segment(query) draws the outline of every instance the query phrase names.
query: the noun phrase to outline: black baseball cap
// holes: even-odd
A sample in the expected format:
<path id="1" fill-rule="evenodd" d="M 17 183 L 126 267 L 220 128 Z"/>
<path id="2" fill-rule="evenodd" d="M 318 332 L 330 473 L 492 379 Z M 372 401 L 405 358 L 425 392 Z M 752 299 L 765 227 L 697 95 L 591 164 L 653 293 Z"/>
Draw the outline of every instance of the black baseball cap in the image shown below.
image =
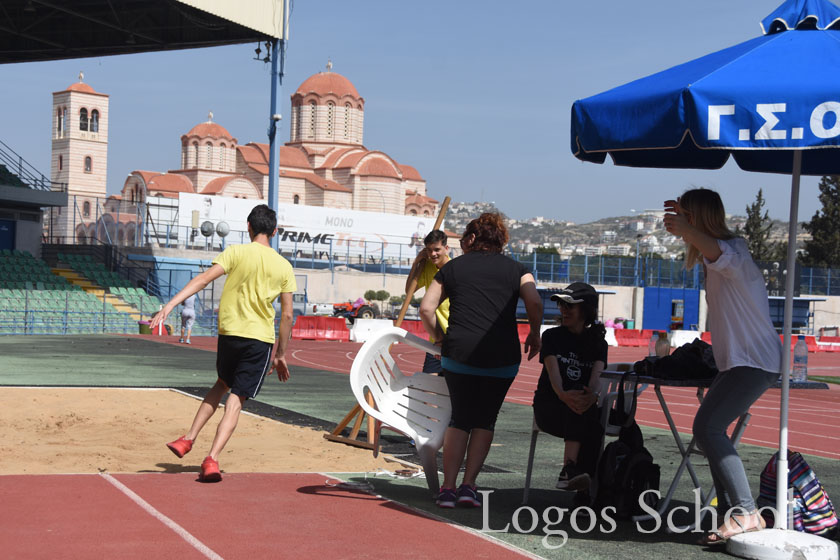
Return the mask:
<path id="1" fill-rule="evenodd" d="M 562 301 L 571 304 L 583 303 L 589 306 L 598 308 L 598 295 L 596 291 L 591 285 L 581 282 L 574 282 L 567 287 L 552 295 L 550 299 L 556 302 Z"/>

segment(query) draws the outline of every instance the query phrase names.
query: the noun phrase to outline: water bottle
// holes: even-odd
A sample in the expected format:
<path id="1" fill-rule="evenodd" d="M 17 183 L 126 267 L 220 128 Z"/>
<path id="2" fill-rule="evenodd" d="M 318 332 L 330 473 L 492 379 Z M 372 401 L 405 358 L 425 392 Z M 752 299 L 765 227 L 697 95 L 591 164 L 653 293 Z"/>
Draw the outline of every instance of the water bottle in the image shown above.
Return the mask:
<path id="1" fill-rule="evenodd" d="M 664 357 L 670 355 L 670 343 L 667 337 L 667 332 L 658 332 L 658 338 L 655 344 L 655 352 L 656 356 L 660 357 Z"/>
<path id="2" fill-rule="evenodd" d="M 791 382 L 807 382 L 807 372 L 808 350 L 804 335 L 799 335 L 796 343 L 794 349 L 793 367 L 792 371 Z"/>
<path id="3" fill-rule="evenodd" d="M 657 356 L 656 350 L 656 346 L 658 339 L 658 332 L 653 332 L 648 344 L 648 356 L 653 357 Z"/>

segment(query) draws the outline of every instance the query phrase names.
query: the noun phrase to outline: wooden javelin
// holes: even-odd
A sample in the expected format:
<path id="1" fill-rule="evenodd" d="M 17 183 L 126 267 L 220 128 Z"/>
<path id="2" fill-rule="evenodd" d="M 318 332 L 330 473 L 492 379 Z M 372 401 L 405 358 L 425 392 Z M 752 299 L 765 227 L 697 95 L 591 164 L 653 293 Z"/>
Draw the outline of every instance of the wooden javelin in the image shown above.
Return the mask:
<path id="1" fill-rule="evenodd" d="M 329 434 L 324 434 L 325 439 L 373 450 L 375 457 L 378 453 L 379 447 L 379 427 L 373 418 L 367 417 L 367 441 L 356 440 L 366 414 L 359 404 L 356 404 Z M 398 327 L 402 324 L 417 286 L 417 278 L 412 278 L 407 293 L 398 317 L 393 324 Z M 442 204 L 435 223 L 432 229 L 440 229 L 442 223 L 452 198 L 446 196 Z M 355 422 L 348 437 L 341 435 L 343 431 L 351 422 Z M 368 394 L 368 403 L 373 406 L 372 398 Z"/>

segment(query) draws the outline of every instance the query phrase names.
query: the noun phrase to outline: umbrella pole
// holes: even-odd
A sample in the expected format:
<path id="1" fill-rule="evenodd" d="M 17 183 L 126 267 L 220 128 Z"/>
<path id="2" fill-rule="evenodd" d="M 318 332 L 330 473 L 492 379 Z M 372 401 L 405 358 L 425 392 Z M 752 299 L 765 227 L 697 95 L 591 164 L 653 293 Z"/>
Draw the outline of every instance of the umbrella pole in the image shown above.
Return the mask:
<path id="1" fill-rule="evenodd" d="M 779 452 L 777 457 L 776 506 L 778 527 L 782 529 L 788 529 L 789 509 L 790 505 L 787 498 L 788 480 L 788 422 L 791 337 L 792 323 L 792 314 L 794 291 L 797 227 L 802 154 L 802 150 L 794 150 L 793 155 L 793 161 L 789 226 L 785 291 L 783 333 L 781 394 L 780 411 Z"/>

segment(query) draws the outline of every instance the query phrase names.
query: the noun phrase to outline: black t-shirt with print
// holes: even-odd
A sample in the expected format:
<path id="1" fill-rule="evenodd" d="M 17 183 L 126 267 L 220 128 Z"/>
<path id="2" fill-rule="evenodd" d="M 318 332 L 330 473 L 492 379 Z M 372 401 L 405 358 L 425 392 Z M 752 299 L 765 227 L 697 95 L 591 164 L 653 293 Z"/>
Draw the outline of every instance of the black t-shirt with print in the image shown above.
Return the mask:
<path id="1" fill-rule="evenodd" d="M 521 360 L 521 351 L 516 322 L 516 309 L 519 297 L 521 277 L 528 272 L 521 263 L 499 253 L 470 252 L 451 260 L 439 270 L 435 277 L 442 284 L 444 291 L 450 302 L 450 311 L 448 328 L 442 343 L 442 356 L 466 365 L 485 368 L 494 368 L 519 364 Z"/>
<path id="2" fill-rule="evenodd" d="M 556 356 L 563 385 L 563 391 L 581 389 L 589 384 L 592 368 L 596 361 L 601 361 L 606 365 L 608 348 L 607 341 L 600 337 L 593 337 L 587 330 L 580 334 L 574 334 L 565 327 L 561 326 L 544 331 L 542 338 L 542 344 L 540 354 L 540 362 L 544 364 L 546 356 L 552 355 Z M 543 366 L 535 395 L 535 400 L 550 399 L 557 399 L 556 394 L 552 388 L 547 369 Z"/>

